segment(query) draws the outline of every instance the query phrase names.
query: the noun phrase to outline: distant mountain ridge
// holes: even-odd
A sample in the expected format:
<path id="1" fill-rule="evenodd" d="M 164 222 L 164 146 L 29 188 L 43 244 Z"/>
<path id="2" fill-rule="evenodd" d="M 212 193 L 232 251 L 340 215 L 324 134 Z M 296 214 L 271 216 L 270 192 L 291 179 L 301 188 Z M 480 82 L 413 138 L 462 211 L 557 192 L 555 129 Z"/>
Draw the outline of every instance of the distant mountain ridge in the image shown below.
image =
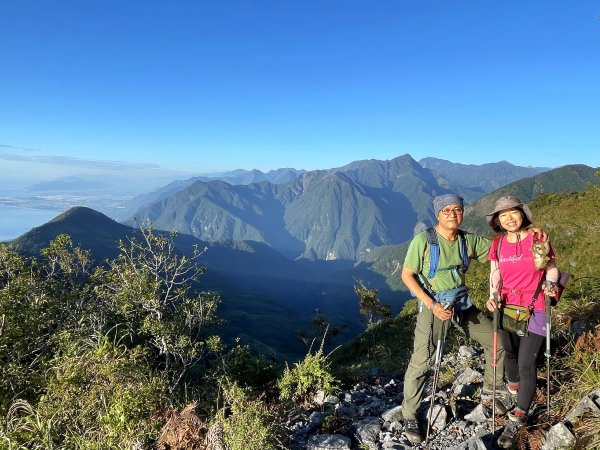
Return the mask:
<path id="1" fill-rule="evenodd" d="M 81 176 L 70 176 L 55 180 L 42 182 L 32 185 L 27 188 L 27 192 L 52 193 L 57 193 L 77 191 L 81 192 L 100 191 L 111 189 L 110 184 L 104 180 L 97 178 L 92 178 Z"/>
<path id="2" fill-rule="evenodd" d="M 288 183 L 307 171 L 290 168 L 282 168 L 269 171 L 265 173 L 259 170 L 244 170 L 240 169 L 228 172 L 222 172 L 210 174 L 206 174 L 184 180 L 179 180 L 172 182 L 165 186 L 148 193 L 137 196 L 125 203 L 122 210 L 116 219 L 125 221 L 130 220 L 137 210 L 143 206 L 163 199 L 175 194 L 198 181 L 222 181 L 232 185 L 246 185 L 265 181 L 275 184 Z"/>
<path id="3" fill-rule="evenodd" d="M 387 161 L 373 160 L 356 161 L 340 168 L 305 172 L 286 183 L 276 184 L 266 181 L 244 185 L 233 185 L 220 181 L 187 180 L 184 184 L 167 186 L 158 199 L 143 206 L 134 214 L 137 220 L 152 222 L 158 229 L 179 231 L 207 241 L 228 239 L 237 240 L 257 240 L 265 243 L 291 258 L 356 260 L 379 246 L 397 244 L 407 240 L 417 231 L 435 220 L 431 204 L 433 196 L 452 191 L 478 199 L 495 181 L 506 179 L 509 168 L 513 166 L 505 162 L 464 168 L 459 165 L 443 166 L 442 160 L 431 160 L 444 175 L 424 167 L 407 154 Z M 452 176 L 453 168 L 475 174 L 479 169 L 479 177 L 488 181 L 485 186 L 458 186 L 461 177 Z M 543 169 L 514 168 L 520 175 L 537 173 Z"/>
<path id="4" fill-rule="evenodd" d="M 140 209 L 134 214 L 138 220 L 151 222 L 159 229 L 180 231 L 208 241 L 225 239 L 242 240 L 258 240 L 266 243 L 289 257 L 316 259 L 355 259 L 357 255 L 376 246 L 402 241 L 411 235 L 416 222 L 432 219 L 432 215 L 423 204 L 435 194 L 446 190 L 439 187 L 432 176 L 409 156 L 405 156 L 383 162 L 372 161 L 335 170 L 306 172 L 289 183 L 277 185 L 265 182 L 233 186 L 220 181 L 196 182 L 180 191 Z M 399 209 L 407 212 L 403 216 L 396 214 Z"/>
<path id="5" fill-rule="evenodd" d="M 521 201 L 526 203 L 531 201 L 541 194 L 584 191 L 592 184 L 597 183 L 596 169 L 583 165 L 567 165 L 532 177 L 524 178 L 504 186 L 490 194 L 485 196 L 466 207 L 463 228 L 481 234 L 489 234 L 490 230 L 485 220 L 485 215 L 493 210 L 494 203 L 500 196 L 512 195 L 518 197 Z"/>
<path id="6" fill-rule="evenodd" d="M 482 196 L 499 188 L 520 179 L 533 176 L 552 169 L 544 167 L 524 167 L 516 166 L 506 161 L 478 165 L 454 163 L 446 160 L 428 157 L 418 161 L 425 168 L 430 169 L 452 183 L 454 190 L 462 195 L 467 202 L 471 202 Z M 477 194 L 473 197 L 471 190 Z"/>

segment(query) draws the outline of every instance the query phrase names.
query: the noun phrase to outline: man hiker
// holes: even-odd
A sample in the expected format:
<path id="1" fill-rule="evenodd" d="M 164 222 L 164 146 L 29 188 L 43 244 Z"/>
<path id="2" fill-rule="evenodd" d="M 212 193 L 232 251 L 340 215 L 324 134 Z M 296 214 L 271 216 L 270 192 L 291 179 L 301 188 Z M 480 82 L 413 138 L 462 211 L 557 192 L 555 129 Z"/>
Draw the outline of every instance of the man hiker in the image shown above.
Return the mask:
<path id="1" fill-rule="evenodd" d="M 404 379 L 404 398 L 402 406 L 406 437 L 413 443 L 421 443 L 423 438 L 417 417 L 418 410 L 424 395 L 426 376 L 436 350 L 435 345 L 444 321 L 450 320 L 464 331 L 466 335 L 480 343 L 484 350 L 486 364 L 485 368 L 483 394 L 491 395 L 496 385 L 496 399 L 508 398 L 508 392 L 502 382 L 504 371 L 504 350 L 499 344 L 497 350 L 495 383 L 493 377 L 493 322 L 473 304 L 465 283 L 465 274 L 470 260 L 486 261 L 491 242 L 483 237 L 458 229 L 463 221 L 464 200 L 456 194 L 446 194 L 433 198 L 433 204 L 438 222 L 433 228 L 416 235 L 410 243 L 404 263 L 401 277 L 403 282 L 420 302 L 420 311 L 417 318 L 412 356 Z"/>

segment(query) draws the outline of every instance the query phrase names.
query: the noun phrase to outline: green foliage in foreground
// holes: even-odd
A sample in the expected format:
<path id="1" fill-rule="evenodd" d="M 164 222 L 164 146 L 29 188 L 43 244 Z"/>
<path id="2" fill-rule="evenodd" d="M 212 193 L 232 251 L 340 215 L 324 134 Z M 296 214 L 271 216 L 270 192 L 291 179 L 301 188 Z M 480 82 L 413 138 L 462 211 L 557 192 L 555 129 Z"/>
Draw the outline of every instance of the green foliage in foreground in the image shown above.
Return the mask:
<path id="1" fill-rule="evenodd" d="M 189 291 L 203 272 L 195 264 L 198 252 L 189 257 L 181 257 L 174 252 L 172 238 L 154 234 L 152 229 L 141 230 L 142 240 L 121 243 L 119 257 L 94 270 L 90 264 L 89 253 L 72 245 L 69 236 L 61 235 L 41 252 L 42 258 L 28 262 L 5 246 L 0 246 L 0 415 L 6 419 L 0 423 L 0 441 L 11 447 L 48 448 L 121 448 L 135 446 L 148 447 L 159 436 L 161 410 L 182 400 L 185 394 L 203 383 L 203 370 L 197 370 L 209 355 L 220 349 L 219 338 L 210 334 L 211 326 L 216 323 L 217 296 L 212 293 Z"/>
<path id="2" fill-rule="evenodd" d="M 118 256 L 99 267 L 91 267 L 89 253 L 73 245 L 69 237 L 62 235 L 41 251 L 39 260 L 26 260 L 6 246 L 0 246 L 0 417 L 0 448 L 89 449 L 154 448 L 160 437 L 162 428 L 168 420 L 167 412 L 180 409 L 191 402 L 197 404 L 208 420 L 222 424 L 224 442 L 232 449 L 270 449 L 276 446 L 275 420 L 265 394 L 272 399 L 280 370 L 272 359 L 252 353 L 249 348 L 238 343 L 226 351 L 219 338 L 210 332 L 219 321 L 216 314 L 219 298 L 215 293 L 196 290 L 203 270 L 194 263 L 201 253 L 196 251 L 185 257 L 174 251 L 173 236 L 157 235 L 150 229 L 143 229 L 136 237 L 120 244 Z M 295 400 L 320 388 L 330 393 L 337 387 L 322 348 L 310 355 L 282 377 L 283 396 Z"/>
<path id="3" fill-rule="evenodd" d="M 219 410 L 216 417 L 223 425 L 223 436 L 224 444 L 231 450 L 270 450 L 275 449 L 276 437 L 274 419 L 267 406 L 260 398 L 254 398 L 245 390 L 234 383 L 225 386 L 223 390 L 224 407 Z"/>
<path id="4" fill-rule="evenodd" d="M 220 365 L 216 376 L 222 376 L 243 388 L 249 388 L 258 391 L 264 391 L 269 389 L 270 385 L 275 381 L 279 374 L 279 369 L 273 360 L 261 354 L 256 356 L 248 345 L 241 345 L 238 340 L 234 346 L 223 354 Z"/>
<path id="5" fill-rule="evenodd" d="M 215 293 L 195 291 L 204 269 L 196 267 L 197 251 L 186 257 L 174 251 L 173 236 L 155 235 L 152 229 L 144 229 L 137 237 L 121 243 L 119 256 L 94 269 L 91 265 L 89 253 L 73 245 L 69 237 L 63 234 L 42 251 L 40 260 L 26 260 L 6 246 L 0 246 L 0 416 L 0 448 L 89 449 L 154 448 L 168 419 L 167 412 L 180 409 L 190 403 L 198 404 L 209 421 L 221 423 L 225 445 L 232 449 L 271 449 L 276 447 L 276 420 L 266 399 L 278 397 L 274 392 L 280 370 L 272 359 L 252 353 L 249 347 L 236 344 L 230 349 L 223 349 L 220 338 L 210 333 L 218 320 L 216 314 L 219 298 Z M 328 370 L 328 362 L 322 347 L 282 376 L 283 398 L 289 392 L 291 400 L 321 388 L 330 394 L 338 385 Z"/>
<path id="6" fill-rule="evenodd" d="M 154 373 L 142 348 L 138 347 L 129 351 L 124 345 L 116 345 L 104 337 L 81 343 L 72 354 L 57 355 L 49 375 L 46 393 L 37 404 L 36 415 L 52 424 L 50 431 L 52 440 L 46 443 L 76 448 L 83 442 L 98 448 L 120 448 L 149 443 L 158 433 L 157 425 L 152 419 L 168 401 L 166 389 L 168 384 L 164 378 L 164 373 Z M 26 415 L 19 418 L 16 425 L 17 436 L 28 442 L 36 442 L 35 436 L 22 425 L 29 419 Z"/>
<path id="7" fill-rule="evenodd" d="M 310 403 L 313 397 L 318 391 L 322 391 L 326 394 L 331 394 L 339 387 L 339 383 L 333 375 L 330 369 L 329 355 L 325 355 L 323 351 L 323 340 L 319 349 L 313 353 L 310 350 L 303 360 L 295 363 L 292 368 L 286 365 L 282 377 L 278 380 L 278 385 L 281 399 L 288 402 L 292 402 L 297 404 Z"/>

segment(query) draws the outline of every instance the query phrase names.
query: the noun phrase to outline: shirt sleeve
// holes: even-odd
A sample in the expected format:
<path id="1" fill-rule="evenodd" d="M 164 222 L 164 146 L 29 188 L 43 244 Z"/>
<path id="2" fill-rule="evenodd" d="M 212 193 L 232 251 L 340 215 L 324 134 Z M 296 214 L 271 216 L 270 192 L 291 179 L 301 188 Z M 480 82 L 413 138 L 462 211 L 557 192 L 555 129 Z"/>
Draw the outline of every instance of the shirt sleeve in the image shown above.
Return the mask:
<path id="1" fill-rule="evenodd" d="M 423 269 L 423 256 L 425 251 L 427 239 L 426 240 L 425 231 L 416 235 L 412 240 L 409 245 L 403 266 L 411 271 L 416 274 L 421 273 Z"/>
<path id="2" fill-rule="evenodd" d="M 551 259 L 555 259 L 555 253 L 554 253 L 552 245 L 549 239 L 548 240 L 549 246 L 549 250 L 548 257 Z"/>
<path id="3" fill-rule="evenodd" d="M 493 298 L 493 295 L 499 291 L 499 287 L 501 280 L 501 276 L 499 268 L 499 264 L 496 259 L 492 259 L 490 265 L 490 276 L 489 274 L 490 293 L 489 298 Z"/>
<path id="4" fill-rule="evenodd" d="M 490 250 L 491 241 L 488 239 L 481 236 L 470 233 L 469 235 L 472 239 L 473 244 L 469 255 L 471 259 L 474 259 L 484 263 L 488 258 L 488 254 Z"/>

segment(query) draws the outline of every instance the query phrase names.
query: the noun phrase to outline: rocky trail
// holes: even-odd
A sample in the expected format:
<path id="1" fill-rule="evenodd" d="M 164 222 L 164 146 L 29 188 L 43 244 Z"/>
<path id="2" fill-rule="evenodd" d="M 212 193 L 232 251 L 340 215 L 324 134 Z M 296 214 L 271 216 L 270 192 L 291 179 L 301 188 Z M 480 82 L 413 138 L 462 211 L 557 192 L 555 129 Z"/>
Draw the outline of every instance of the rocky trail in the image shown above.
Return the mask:
<path id="1" fill-rule="evenodd" d="M 388 378 L 380 376 L 377 369 L 372 369 L 369 377 L 361 382 L 334 395 L 325 396 L 321 391 L 314 399 L 315 408 L 297 409 L 288 416 L 285 427 L 289 438 L 288 447 L 293 450 L 383 450 L 422 449 L 440 450 L 479 449 L 497 449 L 496 440 L 502 432 L 506 418 L 499 415 L 497 407 L 495 434 L 492 434 L 492 399 L 480 396 L 483 383 L 483 353 L 468 346 L 461 346 L 457 353 L 444 356 L 432 419 L 430 436 L 427 444 L 412 445 L 403 434 L 404 430 L 401 407 L 403 396 L 402 378 Z M 534 404 L 527 425 L 517 432 L 517 440 L 529 439 L 529 446 L 545 450 L 574 447 L 575 442 L 571 421 L 585 414 L 600 418 L 600 389 L 588 395 L 561 423 L 540 427 L 544 419 L 545 409 L 544 399 Z M 427 395 L 420 407 L 420 422 L 424 436 L 431 396 Z M 427 385 L 426 393 L 430 393 L 432 385 Z M 530 432 L 534 433 L 536 438 L 527 437 Z"/>

